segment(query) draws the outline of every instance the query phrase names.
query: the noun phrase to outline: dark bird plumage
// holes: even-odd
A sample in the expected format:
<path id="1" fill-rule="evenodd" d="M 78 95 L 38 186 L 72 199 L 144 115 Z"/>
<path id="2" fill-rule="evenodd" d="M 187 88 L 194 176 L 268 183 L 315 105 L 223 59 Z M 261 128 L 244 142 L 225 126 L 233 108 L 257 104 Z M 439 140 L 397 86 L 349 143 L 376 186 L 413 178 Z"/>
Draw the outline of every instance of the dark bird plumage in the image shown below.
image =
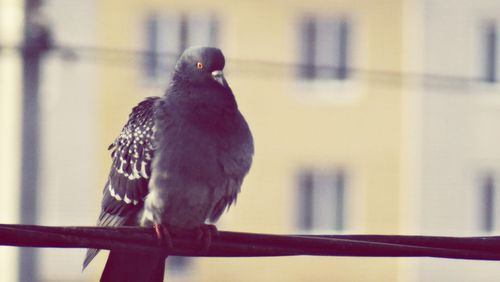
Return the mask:
<path id="1" fill-rule="evenodd" d="M 186 50 L 177 62 L 171 83 L 163 97 L 148 98 L 135 107 L 121 133 L 111 146 L 113 162 L 109 176 L 103 192 L 102 208 L 98 226 L 111 226 L 134 225 L 151 226 L 159 224 L 185 229 L 197 229 L 207 221 L 215 222 L 228 207 L 235 201 L 244 177 L 250 169 L 253 152 L 253 141 L 248 125 L 239 111 L 233 94 L 222 74 L 225 62 L 222 52 L 217 48 L 197 47 Z M 163 281 L 164 258 L 146 255 L 142 256 L 111 251 L 100 281 Z M 99 251 L 91 248 L 88 252 L 83 265 L 84 269 Z"/>

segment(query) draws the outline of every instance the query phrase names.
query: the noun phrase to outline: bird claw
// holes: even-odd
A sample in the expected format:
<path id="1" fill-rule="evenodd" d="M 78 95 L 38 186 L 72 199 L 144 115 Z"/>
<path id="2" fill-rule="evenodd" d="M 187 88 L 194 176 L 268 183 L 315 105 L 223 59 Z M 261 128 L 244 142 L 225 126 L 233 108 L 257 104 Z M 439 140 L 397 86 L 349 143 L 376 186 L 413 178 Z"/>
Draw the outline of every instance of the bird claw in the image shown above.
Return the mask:
<path id="1" fill-rule="evenodd" d="M 202 251 L 208 251 L 212 243 L 212 239 L 220 234 L 216 226 L 211 224 L 203 224 L 203 225 L 196 229 L 196 240 L 200 242 L 202 249 Z"/>
<path id="2" fill-rule="evenodd" d="M 199 227 L 195 229 L 195 240 L 199 242 L 201 246 L 201 251 L 205 252 L 208 251 L 212 243 L 212 240 L 214 237 L 219 235 L 219 231 L 217 229 L 215 225 L 209 224 L 204 224 L 199 226 Z M 162 224 L 156 224 L 153 226 L 157 237 L 159 240 L 160 245 L 165 247 L 169 250 L 173 250 L 173 246 L 171 233 L 168 229 L 166 225 Z"/>
<path id="3" fill-rule="evenodd" d="M 167 227 L 163 224 L 155 224 L 154 227 L 155 232 L 161 246 L 166 246 L 167 250 L 172 250 L 173 248 L 172 237 Z"/>

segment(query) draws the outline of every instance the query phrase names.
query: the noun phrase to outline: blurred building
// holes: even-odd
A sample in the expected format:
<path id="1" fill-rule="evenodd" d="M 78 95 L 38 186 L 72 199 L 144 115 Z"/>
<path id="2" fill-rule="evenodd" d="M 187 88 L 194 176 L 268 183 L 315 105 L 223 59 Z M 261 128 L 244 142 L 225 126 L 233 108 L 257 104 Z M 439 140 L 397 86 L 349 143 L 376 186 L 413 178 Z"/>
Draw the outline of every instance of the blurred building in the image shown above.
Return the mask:
<path id="1" fill-rule="evenodd" d="M 100 116 L 99 115 L 99 104 L 101 93 L 99 89 L 99 63 L 83 55 L 80 50 L 86 46 L 98 46 L 98 32 L 96 19 L 98 15 L 96 1 L 74 1 L 53 0 L 44 2 L 43 11 L 57 47 L 43 57 L 42 80 L 40 87 L 40 162 L 37 207 L 37 224 L 58 226 L 78 226 L 95 224 L 99 209 L 102 181 L 100 172 L 108 169 L 100 161 L 105 154 L 98 145 Z M 81 272 L 81 263 L 84 256 L 84 249 L 37 249 L 35 276 L 41 281 L 81 281 L 86 278 L 95 279 L 91 271 Z M 75 50 L 58 49 L 59 46 L 70 47 L 78 46 Z"/>
<path id="2" fill-rule="evenodd" d="M 0 177 L 0 223 L 18 223 L 20 216 L 20 167 L 21 145 L 19 141 L 21 134 L 21 95 L 17 95 L 21 92 L 21 61 L 15 49 L 2 48 L 0 54 Z M 0 2 L 0 46 L 18 45 L 21 40 L 23 15 L 21 1 L 12 0 Z M 0 248 L 0 281 L 18 281 L 18 248 Z"/>
<path id="3" fill-rule="evenodd" d="M 29 102 L 36 109 L 29 113 L 35 113 L 39 131 L 36 138 L 38 157 L 28 161 L 37 162 L 38 172 L 21 172 L 22 152 L 22 125 L 27 121 L 21 109 L 26 102 L 23 96 L 23 83 L 22 58 L 23 32 L 25 17 L 25 1 L 0 1 L 0 111 L 0 223 L 31 223 L 61 226 L 90 225 L 96 220 L 99 204 L 97 200 L 100 185 L 99 171 L 103 170 L 96 158 L 97 121 L 98 90 L 97 86 L 98 64 L 87 59 L 83 60 L 71 52 L 55 49 L 43 56 L 41 62 L 38 102 Z M 95 277 L 88 273 L 80 273 L 84 251 L 76 249 L 32 249 L 0 248 L 0 281 L 81 281 L 86 277 Z M 55 1 L 45 1 L 39 21 L 49 26 L 58 44 L 66 46 L 96 46 L 94 22 L 96 10 L 94 1 Z M 22 179 L 36 179 L 35 193 L 28 195 L 22 191 Z M 34 204 L 22 209 L 23 196 L 34 196 Z M 27 209 L 32 216 L 26 216 Z"/>
<path id="4" fill-rule="evenodd" d="M 413 8 L 415 23 L 409 33 L 413 35 L 414 65 L 421 73 L 428 74 L 418 81 L 410 95 L 416 95 L 410 100 L 418 121 L 411 126 L 417 140 L 414 144 L 416 158 L 412 158 L 416 184 L 412 199 L 414 211 L 408 222 L 418 234 L 462 236 L 495 235 L 500 229 L 500 149 L 498 145 L 500 138 L 500 98 L 499 94 L 500 40 L 500 18 L 497 12 L 500 8 L 500 2 L 493 0 L 467 1 L 445 1 L 427 0 L 418 2 Z M 413 281 L 498 281 L 500 270 L 496 263 L 481 261 L 456 261 L 432 259 L 415 260 L 417 265 Z"/>
<path id="5" fill-rule="evenodd" d="M 132 107 L 147 96 L 164 94 L 175 59 L 184 48 L 194 45 L 211 45 L 220 47 L 226 55 L 226 76 L 254 134 L 256 152 L 253 167 L 245 182 L 237 204 L 219 222 L 218 229 L 266 233 L 395 234 L 453 235 L 459 236 L 491 235 L 500 229 L 500 194 L 500 151 L 495 146 L 500 137 L 496 122 L 500 117 L 500 99 L 497 95 L 500 63 L 498 0 L 464 1 L 410 0 L 358 1 L 340 0 L 288 1 L 156 1 L 73 1 L 45 1 L 44 10 L 50 21 L 56 43 L 70 48 L 56 48 L 44 58 L 40 94 L 40 175 L 36 223 L 51 225 L 93 225 L 98 215 L 102 189 L 110 166 L 108 146 L 119 133 Z M 166 281 L 493 281 L 500 273 L 496 264 L 482 261 L 457 261 L 429 259 L 306 257 L 274 258 L 187 258 L 169 257 Z M 21 63 L 17 50 L 3 47 L 0 59 L 0 222 L 20 222 L 19 191 L 6 187 L 19 187 L 21 96 Z M 80 268 L 84 250 L 38 250 L 34 272 L 40 281 L 96 281 L 107 257 L 101 254 L 82 275 Z M 0 46 L 15 46 L 20 43 L 23 17 L 21 0 L 0 1 Z M 20 267 L 16 248 L 1 248 L 0 253 L 0 281 L 17 281 Z"/>

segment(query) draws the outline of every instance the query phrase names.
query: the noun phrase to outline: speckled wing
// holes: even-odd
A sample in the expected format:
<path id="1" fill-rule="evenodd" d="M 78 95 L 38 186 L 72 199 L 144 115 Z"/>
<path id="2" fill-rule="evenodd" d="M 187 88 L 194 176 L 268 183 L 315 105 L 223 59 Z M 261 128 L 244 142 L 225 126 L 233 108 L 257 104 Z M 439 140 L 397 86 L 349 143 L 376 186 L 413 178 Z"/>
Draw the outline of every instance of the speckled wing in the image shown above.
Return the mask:
<path id="1" fill-rule="evenodd" d="M 133 109 L 126 124 L 119 135 L 114 142 L 108 149 L 112 151 L 112 164 L 108 178 L 103 192 L 102 207 L 98 222 L 98 226 L 110 226 L 137 225 L 137 219 L 138 213 L 142 210 L 144 199 L 148 193 L 148 185 L 151 173 L 151 164 L 155 148 L 154 133 L 155 129 L 154 116 L 155 103 L 160 97 L 150 97 L 143 101 L 135 107 Z M 84 264 L 84 269 L 100 250 L 89 249 Z"/>
<path id="2" fill-rule="evenodd" d="M 148 184 L 151 173 L 151 164 L 155 148 L 154 137 L 154 104 L 158 97 L 147 98 L 147 99 L 134 108 L 127 123 L 123 128 L 121 133 L 115 141 L 109 148 L 112 152 L 111 156 L 113 160 L 108 180 L 104 189 L 103 194 L 102 209 L 98 225 L 103 226 L 115 226 L 124 224 L 131 216 L 136 214 L 142 208 L 144 199 L 148 192 Z M 133 226 L 136 222 L 127 222 Z"/>

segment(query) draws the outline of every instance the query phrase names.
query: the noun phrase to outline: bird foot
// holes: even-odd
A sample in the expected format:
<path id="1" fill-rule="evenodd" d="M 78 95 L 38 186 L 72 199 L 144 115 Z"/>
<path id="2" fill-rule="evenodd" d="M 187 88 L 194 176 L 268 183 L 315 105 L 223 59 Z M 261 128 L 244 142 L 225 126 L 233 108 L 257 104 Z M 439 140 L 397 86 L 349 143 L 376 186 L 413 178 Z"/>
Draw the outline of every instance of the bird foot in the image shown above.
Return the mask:
<path id="1" fill-rule="evenodd" d="M 167 250 L 172 250 L 173 248 L 172 237 L 166 225 L 162 224 L 154 224 L 154 229 L 158 239 L 161 246 L 166 246 Z"/>
<path id="2" fill-rule="evenodd" d="M 202 250 L 203 251 L 208 251 L 212 243 L 212 239 L 220 234 L 216 226 L 211 224 L 204 224 L 202 225 L 196 229 L 196 240 L 200 242 Z"/>

